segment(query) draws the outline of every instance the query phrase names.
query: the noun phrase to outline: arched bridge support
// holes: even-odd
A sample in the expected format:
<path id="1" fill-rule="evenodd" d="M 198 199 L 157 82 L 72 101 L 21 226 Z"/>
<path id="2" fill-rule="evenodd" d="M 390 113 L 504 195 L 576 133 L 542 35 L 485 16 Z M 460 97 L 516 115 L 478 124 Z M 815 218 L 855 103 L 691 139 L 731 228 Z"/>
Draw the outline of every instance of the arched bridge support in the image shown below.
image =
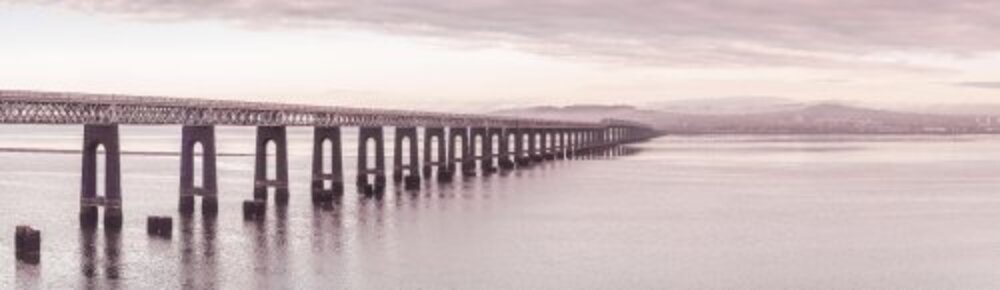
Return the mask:
<path id="1" fill-rule="evenodd" d="M 448 129 L 449 133 L 448 164 L 449 181 L 452 175 L 460 171 L 464 171 L 466 167 L 466 162 L 469 158 L 469 140 L 468 129 L 464 127 L 452 127 Z M 459 153 L 462 156 L 459 158 Z"/>
<path id="2" fill-rule="evenodd" d="M 421 181 L 420 176 L 419 148 L 417 137 L 418 136 L 416 127 L 398 127 L 395 129 L 394 144 L 393 167 L 393 180 L 397 183 L 405 181 L 403 187 L 409 190 L 418 189 Z M 408 148 L 408 159 L 404 164 L 403 155 L 403 148 L 404 142 Z"/>
<path id="3" fill-rule="evenodd" d="M 386 181 L 385 170 L 384 136 L 383 127 L 362 127 L 359 129 L 358 148 L 358 157 L 357 184 L 359 189 L 364 193 L 369 195 L 384 193 Z M 368 141 L 373 140 L 375 153 L 373 167 L 368 167 Z M 368 180 L 370 176 L 373 180 Z"/>
<path id="4" fill-rule="evenodd" d="M 545 134 L 547 137 L 547 142 L 546 146 L 547 150 L 545 151 L 543 156 L 545 160 L 550 161 L 555 160 L 557 153 L 559 149 L 558 144 L 558 131 L 555 129 L 545 129 Z"/>
<path id="5" fill-rule="evenodd" d="M 520 129 L 524 140 L 527 144 L 524 149 L 524 155 L 522 156 L 523 160 L 517 165 L 520 167 L 525 167 L 529 166 L 534 162 L 536 158 L 537 152 L 536 148 L 538 147 L 536 129 L 525 128 L 527 129 Z"/>
<path id="6" fill-rule="evenodd" d="M 534 131 L 538 138 L 538 145 L 537 150 L 532 157 L 533 162 L 539 163 L 544 161 L 547 159 L 548 147 L 548 139 L 547 137 L 548 133 L 546 129 L 538 129 Z"/>
<path id="7" fill-rule="evenodd" d="M 471 143 L 470 148 L 470 155 L 472 158 L 471 171 L 462 173 L 466 176 L 476 176 L 476 162 L 478 162 L 480 172 L 485 176 L 490 174 L 495 171 L 493 164 L 492 143 L 490 138 L 489 129 L 481 127 L 477 127 L 470 130 L 470 139 Z"/>
<path id="8" fill-rule="evenodd" d="M 86 124 L 84 130 L 81 192 L 80 224 L 84 228 L 95 228 L 97 225 L 100 207 L 104 208 L 103 224 L 106 230 L 121 230 L 122 222 L 121 184 L 119 131 L 117 124 L 106 125 L 102 124 Z M 97 165 L 98 149 L 104 147 L 105 168 L 104 177 L 105 191 L 103 196 L 98 196 L 98 170 Z"/>
<path id="9" fill-rule="evenodd" d="M 516 146 L 518 138 L 517 139 L 516 129 L 506 128 L 502 129 L 497 129 L 500 131 L 499 138 L 499 150 L 498 165 L 501 170 L 513 170 L 515 167 L 515 159 L 517 155 L 513 152 L 515 151 L 513 147 Z"/>
<path id="10" fill-rule="evenodd" d="M 202 196 L 202 215 L 215 215 L 218 211 L 218 193 L 216 163 L 215 126 L 183 126 L 182 131 L 182 143 L 181 153 L 179 210 L 181 214 L 193 214 L 196 196 Z M 195 172 L 195 158 L 200 157 L 195 155 L 195 147 L 201 145 L 201 172 Z M 195 185 L 195 174 L 201 174 L 201 186 Z"/>
<path id="11" fill-rule="evenodd" d="M 286 205 L 289 199 L 288 164 L 286 128 L 283 126 L 257 126 L 254 187 L 254 200 L 268 201 L 268 189 L 274 188 L 276 205 Z M 275 163 L 272 168 L 268 161 L 268 148 L 269 144 L 273 144 L 275 151 Z M 271 169 L 275 170 L 274 179 L 268 179 L 268 173 Z"/>
<path id="12" fill-rule="evenodd" d="M 332 202 L 341 197 L 344 191 L 343 176 L 341 131 L 339 127 L 314 127 L 311 193 L 313 202 L 319 204 Z M 330 144 L 330 148 L 325 148 L 325 144 Z"/>
<path id="13" fill-rule="evenodd" d="M 448 170 L 447 143 L 446 138 L 445 129 L 441 127 L 427 127 L 424 131 L 424 153 L 423 176 L 429 179 L 434 173 L 435 167 L 437 171 L 437 180 L 443 182 L 449 181 L 451 176 Z M 431 151 L 436 146 L 436 152 Z M 437 158 L 432 158 L 436 155 Z"/>
<path id="14" fill-rule="evenodd" d="M 477 175 L 476 165 L 477 165 L 478 154 L 476 153 L 478 145 L 476 136 L 477 130 L 474 128 L 465 128 L 463 129 L 466 133 L 465 143 L 463 157 L 461 160 L 461 175 L 464 177 L 473 177 Z"/>
<path id="15" fill-rule="evenodd" d="M 568 135 L 567 131 L 563 129 L 557 130 L 557 134 L 559 142 L 558 144 L 559 150 L 557 153 L 557 159 L 565 159 L 567 154 L 568 148 Z"/>

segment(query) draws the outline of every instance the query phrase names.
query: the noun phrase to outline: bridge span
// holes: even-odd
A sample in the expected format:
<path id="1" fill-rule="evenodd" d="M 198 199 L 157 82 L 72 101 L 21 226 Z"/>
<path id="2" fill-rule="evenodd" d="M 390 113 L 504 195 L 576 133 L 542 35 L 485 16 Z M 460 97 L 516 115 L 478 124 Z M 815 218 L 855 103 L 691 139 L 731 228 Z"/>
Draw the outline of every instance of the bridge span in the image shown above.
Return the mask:
<path id="1" fill-rule="evenodd" d="M 485 175 L 528 167 L 535 163 L 598 153 L 618 145 L 643 141 L 658 134 L 654 129 L 639 123 L 609 119 L 593 123 L 461 114 L 271 103 L 99 94 L 0 90 L 0 122 L 8 124 L 80 124 L 84 126 L 80 199 L 80 225 L 86 228 L 98 227 L 99 208 L 104 208 L 103 223 L 105 229 L 120 229 L 122 222 L 119 125 L 181 125 L 182 139 L 180 161 L 179 212 L 192 215 L 195 208 L 195 197 L 201 197 L 201 214 L 214 215 L 218 212 L 215 126 L 257 126 L 253 197 L 244 204 L 244 217 L 256 217 L 255 209 L 267 204 L 269 191 L 273 191 L 276 205 L 285 205 L 289 200 L 287 126 L 314 126 L 311 196 L 315 204 L 331 203 L 344 193 L 341 134 L 341 127 L 359 127 L 356 186 L 361 194 L 378 195 L 386 191 L 386 174 L 384 142 L 385 127 L 395 130 L 392 179 L 406 190 L 419 190 L 423 178 L 450 183 L 456 174 L 467 176 Z M 100 148 L 105 159 L 104 192 L 98 192 L 98 161 Z M 269 146 L 273 146 L 275 164 L 268 164 Z M 201 172 L 195 172 L 195 158 L 201 158 Z M 409 149 L 408 160 L 403 160 L 403 144 Z M 201 185 L 195 185 L 195 174 L 200 175 Z M 201 155 L 195 154 L 195 147 L 201 148 Z"/>

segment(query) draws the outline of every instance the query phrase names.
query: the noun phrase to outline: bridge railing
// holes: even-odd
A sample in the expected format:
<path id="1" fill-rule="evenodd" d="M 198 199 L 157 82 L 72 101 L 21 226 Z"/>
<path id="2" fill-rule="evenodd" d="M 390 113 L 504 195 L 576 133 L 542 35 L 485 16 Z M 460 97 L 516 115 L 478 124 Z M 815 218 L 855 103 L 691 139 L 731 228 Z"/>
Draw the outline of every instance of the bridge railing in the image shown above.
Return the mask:
<path id="1" fill-rule="evenodd" d="M 606 124 L 464 114 L 307 105 L 301 105 L 259 102 L 231 101 L 119 95 L 0 90 L 0 123 L 54 124 L 166 124 L 259 126 L 272 125 L 295 126 L 459 126 L 482 127 L 538 128 L 601 128 Z"/>

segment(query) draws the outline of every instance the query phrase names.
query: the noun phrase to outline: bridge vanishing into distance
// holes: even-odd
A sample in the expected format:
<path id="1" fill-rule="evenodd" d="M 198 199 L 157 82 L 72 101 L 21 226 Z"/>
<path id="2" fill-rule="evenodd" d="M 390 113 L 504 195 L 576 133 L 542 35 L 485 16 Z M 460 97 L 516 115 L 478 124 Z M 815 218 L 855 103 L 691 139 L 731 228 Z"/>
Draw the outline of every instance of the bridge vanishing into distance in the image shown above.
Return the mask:
<path id="1" fill-rule="evenodd" d="M 485 175 L 528 167 L 534 163 L 598 153 L 618 145 L 646 140 L 658 134 L 654 129 L 639 123 L 607 119 L 598 123 L 574 122 L 476 115 L 252 102 L 98 94 L 0 90 L 0 122 L 8 124 L 80 124 L 84 126 L 80 199 L 80 223 L 83 228 L 98 227 L 99 209 L 103 208 L 104 229 L 120 229 L 122 225 L 122 198 L 118 125 L 182 125 L 179 210 L 183 214 L 193 214 L 196 197 L 201 196 L 202 215 L 214 215 L 218 212 L 216 164 L 215 126 L 257 126 L 253 198 L 244 203 L 244 217 L 249 218 L 263 213 L 253 210 L 265 206 L 271 190 L 276 204 L 283 205 L 289 202 L 288 157 L 286 126 L 314 126 L 312 174 L 312 201 L 319 204 L 332 202 L 344 193 L 341 134 L 341 127 L 359 127 L 356 184 L 361 194 L 376 195 L 384 192 L 386 185 L 384 138 L 386 126 L 394 128 L 393 180 L 407 190 L 419 190 L 422 179 L 450 182 L 457 173 L 466 176 Z M 104 192 L 98 192 L 98 159 L 102 151 L 104 159 Z M 195 172 L 195 157 L 200 157 L 200 172 Z M 274 164 L 269 164 L 268 152 L 273 152 Z M 421 155 L 418 135 L 423 132 Z M 404 161 L 403 144 L 409 149 Z M 195 174 L 200 176 L 200 185 L 195 183 Z"/>

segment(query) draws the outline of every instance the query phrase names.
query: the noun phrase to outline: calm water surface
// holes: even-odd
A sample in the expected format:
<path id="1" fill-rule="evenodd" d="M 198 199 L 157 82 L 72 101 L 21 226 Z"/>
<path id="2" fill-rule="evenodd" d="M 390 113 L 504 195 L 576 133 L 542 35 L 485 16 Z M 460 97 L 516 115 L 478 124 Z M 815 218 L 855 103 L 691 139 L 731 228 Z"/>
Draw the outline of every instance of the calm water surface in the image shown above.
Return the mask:
<path id="1" fill-rule="evenodd" d="M 265 223 L 243 222 L 240 201 L 252 197 L 252 157 L 238 155 L 219 157 L 220 215 L 214 219 L 182 219 L 176 215 L 179 161 L 175 155 L 123 155 L 124 229 L 120 234 L 79 231 L 77 221 L 80 154 L 0 151 L 0 288 L 262 289 L 346 288 L 503 289 L 625 289 L 640 288 L 743 289 L 815 288 L 882 289 L 1000 289 L 1000 137 L 811 136 L 667 137 L 625 148 L 619 156 L 549 163 L 506 175 L 465 179 L 448 186 L 429 183 L 419 193 L 400 192 L 391 187 L 383 199 L 361 199 L 351 186 L 337 208 L 314 208 L 309 201 L 311 130 L 290 129 L 291 203 L 287 208 L 270 207 Z M 80 149 L 80 127 L 9 126 L 0 129 L 0 148 Z M 179 148 L 180 129 L 175 127 L 122 127 L 123 150 L 173 152 Z M 37 267 L 14 262 L 13 233 L 16 224 L 31 224 L 43 232 L 42 263 Z M 219 152 L 252 153 L 252 128 L 219 128 Z M 175 231 L 172 240 L 150 239 L 145 232 L 145 218 L 150 215 L 174 215 Z M 345 129 L 346 177 L 353 178 L 355 131 Z"/>

